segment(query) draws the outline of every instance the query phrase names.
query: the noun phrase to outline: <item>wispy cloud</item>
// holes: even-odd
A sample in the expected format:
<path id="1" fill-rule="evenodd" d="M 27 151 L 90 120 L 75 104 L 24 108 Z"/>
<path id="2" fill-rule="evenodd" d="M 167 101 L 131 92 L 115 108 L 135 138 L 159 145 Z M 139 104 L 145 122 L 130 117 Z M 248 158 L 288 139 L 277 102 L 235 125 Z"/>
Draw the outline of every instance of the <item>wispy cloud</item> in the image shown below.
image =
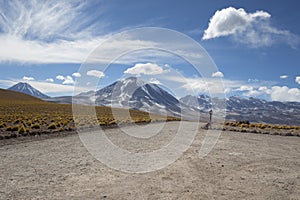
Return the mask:
<path id="1" fill-rule="evenodd" d="M 252 47 L 257 47 L 270 46 L 276 43 L 281 42 L 285 43 L 289 45 L 293 48 L 297 48 L 300 43 L 300 37 L 292 33 L 287 30 L 281 30 L 271 25 L 271 14 L 265 11 L 257 11 L 253 13 L 247 13 L 243 8 L 237 9 L 232 7 L 228 7 L 221 10 L 217 10 L 210 20 L 208 27 L 204 32 L 202 39 L 207 40 L 220 37 L 230 36 L 236 41 L 248 45 Z"/>
<path id="2" fill-rule="evenodd" d="M 0 1 L 0 61 L 11 61 L 37 63 L 78 63 L 83 61 L 89 53 L 93 49 L 102 42 L 106 38 L 101 36 L 103 27 L 107 24 L 102 20 L 94 20 L 103 14 L 97 11 L 97 15 L 92 15 L 84 11 L 94 4 L 92 3 L 87 4 L 86 1 L 77 0 L 55 1 L 37 1 L 33 0 L 29 1 L 14 0 L 10 1 Z"/>
<path id="3" fill-rule="evenodd" d="M 89 72 L 88 70 L 86 74 L 89 76 L 98 77 L 96 78 L 101 78 L 105 76 L 105 75 L 102 71 L 96 70 L 89 70 Z"/>
<path id="4" fill-rule="evenodd" d="M 93 2 L 88 4 L 86 1 L 78 0 L 52 1 L 41 1 L 31 0 L 27 1 L 15 0 L 9 1 L 0 1 L 0 8 L 1 17 L 0 22 L 1 28 L 1 32 L 5 34 L 19 37 L 26 40 L 36 40 L 49 42 L 53 40 L 57 40 L 61 39 L 65 40 L 76 40 L 80 38 L 89 38 L 94 35 L 94 30 L 96 25 L 102 28 L 105 24 L 103 21 L 97 24 L 93 20 L 101 15 L 101 12 L 97 12 L 98 16 L 86 14 L 88 12 L 82 12 L 93 6 Z"/>
<path id="5" fill-rule="evenodd" d="M 286 75 L 282 75 L 281 74 L 280 79 L 285 79 L 289 77 Z"/>
<path id="6" fill-rule="evenodd" d="M 164 78 L 167 80 L 179 83 L 181 83 L 181 88 L 185 89 L 188 93 L 193 92 L 197 94 L 201 93 L 220 94 L 225 94 L 229 92 L 234 89 L 239 88 L 243 83 L 244 85 L 244 81 L 234 80 L 223 79 L 217 78 L 199 78 L 201 77 L 196 78 L 192 78 L 176 76 L 165 76 Z"/>

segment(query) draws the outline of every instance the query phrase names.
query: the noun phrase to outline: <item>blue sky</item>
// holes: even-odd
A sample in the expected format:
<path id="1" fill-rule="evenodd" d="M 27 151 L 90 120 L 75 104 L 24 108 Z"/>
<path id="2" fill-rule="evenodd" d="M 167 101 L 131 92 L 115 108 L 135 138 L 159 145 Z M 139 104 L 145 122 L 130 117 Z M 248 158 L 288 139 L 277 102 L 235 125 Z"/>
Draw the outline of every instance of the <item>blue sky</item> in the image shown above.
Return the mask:
<path id="1" fill-rule="evenodd" d="M 179 97 L 192 92 L 201 93 L 207 92 L 207 88 L 215 82 L 214 78 L 223 78 L 225 96 L 238 95 L 245 97 L 257 97 L 269 100 L 290 101 L 300 101 L 300 14 L 297 10 L 300 4 L 297 0 L 277 1 L 258 0 L 212 1 L 207 0 L 191 1 L 127 1 L 79 1 L 19 1 L 0 1 L 0 87 L 6 88 L 19 81 L 26 81 L 43 92 L 51 96 L 68 95 L 73 93 L 75 81 L 85 76 L 99 78 L 102 87 L 123 77 L 135 75 L 140 76 L 151 82 L 160 83 L 174 86 L 169 89 L 174 91 Z M 95 66 L 89 74 L 78 74 L 81 64 L 85 62 L 93 50 L 106 40 L 121 32 L 142 27 L 159 27 L 178 31 L 190 37 L 202 46 L 212 58 L 218 70 L 209 77 L 201 79 L 190 64 L 174 55 L 163 55 L 166 53 L 149 51 L 123 56 L 118 62 L 110 64 L 110 68 L 104 71 Z M 150 41 L 136 41 L 130 39 L 134 36 L 130 35 L 123 41 L 116 42 L 114 47 L 125 46 L 139 47 L 140 43 L 144 44 Z M 178 73 L 186 78 L 185 83 L 168 74 L 170 70 L 174 73 Z M 182 47 L 178 46 L 178 53 Z M 86 83 L 86 90 L 90 88 Z M 103 59 L 102 64 L 107 64 Z"/>

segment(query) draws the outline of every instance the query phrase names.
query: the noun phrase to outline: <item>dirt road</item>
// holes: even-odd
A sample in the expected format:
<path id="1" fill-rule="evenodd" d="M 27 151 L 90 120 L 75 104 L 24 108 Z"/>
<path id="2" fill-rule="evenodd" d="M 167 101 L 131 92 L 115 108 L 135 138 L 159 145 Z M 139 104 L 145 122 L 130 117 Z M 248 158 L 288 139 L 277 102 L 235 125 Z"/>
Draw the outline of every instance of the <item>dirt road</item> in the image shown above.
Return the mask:
<path id="1" fill-rule="evenodd" d="M 289 137 L 248 133 L 223 132 L 216 145 L 209 155 L 202 159 L 197 156 L 206 132 L 200 128 L 196 137 L 190 148 L 175 162 L 167 167 L 157 171 L 139 174 L 126 173 L 109 168 L 91 156 L 81 142 L 77 134 L 62 137 L 58 136 L 44 140 L 26 140 L 20 143 L 0 144 L 0 199 L 300 199 L 300 137 Z M 179 122 L 168 122 L 164 130 L 166 138 L 173 135 L 172 131 L 168 131 L 172 127 L 177 126 Z M 116 139 L 117 129 L 109 129 L 105 131 L 109 138 Z M 121 144 L 119 136 L 117 143 Z"/>

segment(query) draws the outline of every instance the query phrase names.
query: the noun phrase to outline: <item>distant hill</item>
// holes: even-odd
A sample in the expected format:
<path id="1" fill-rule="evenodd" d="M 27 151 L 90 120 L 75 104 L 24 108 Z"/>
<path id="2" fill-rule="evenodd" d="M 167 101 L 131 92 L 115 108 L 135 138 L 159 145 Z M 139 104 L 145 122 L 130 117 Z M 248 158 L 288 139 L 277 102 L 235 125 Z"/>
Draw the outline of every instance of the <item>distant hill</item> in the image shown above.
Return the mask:
<path id="1" fill-rule="evenodd" d="M 24 82 L 20 82 L 16 84 L 9 88 L 8 89 L 8 90 L 24 93 L 29 95 L 35 97 L 42 99 L 50 98 L 50 97 L 44 94 L 35 88 L 30 85 L 30 84 Z"/>
<path id="2" fill-rule="evenodd" d="M 35 97 L 22 93 L 8 90 L 2 89 L 0 89 L 0 103 L 13 103 L 17 102 L 22 103 L 20 102 L 27 103 L 38 102 L 43 102 L 43 101 Z"/>

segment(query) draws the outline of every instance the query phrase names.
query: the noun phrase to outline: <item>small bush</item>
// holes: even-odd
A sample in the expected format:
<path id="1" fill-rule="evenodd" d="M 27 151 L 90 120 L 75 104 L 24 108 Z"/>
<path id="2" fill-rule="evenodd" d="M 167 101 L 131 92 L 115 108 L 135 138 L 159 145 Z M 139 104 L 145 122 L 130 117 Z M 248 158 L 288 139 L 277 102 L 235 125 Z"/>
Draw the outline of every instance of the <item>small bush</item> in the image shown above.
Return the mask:
<path id="1" fill-rule="evenodd" d="M 53 123 L 51 124 L 46 128 L 53 130 L 54 129 L 56 129 L 56 127 L 55 123 Z"/>
<path id="2" fill-rule="evenodd" d="M 21 121 L 18 119 L 14 121 L 13 124 L 19 124 Z"/>
<path id="3" fill-rule="evenodd" d="M 39 124 L 35 124 L 30 127 L 33 129 L 40 129 L 40 125 Z"/>
<path id="4" fill-rule="evenodd" d="M 66 129 L 69 131 L 75 130 L 75 127 L 71 126 L 70 126 Z"/>
<path id="5" fill-rule="evenodd" d="M 21 134 L 25 134 L 26 132 L 26 128 L 23 126 L 25 125 L 21 125 L 18 129 L 18 133 Z"/>
<path id="6" fill-rule="evenodd" d="M 116 125 L 117 124 L 116 120 L 113 120 L 108 123 L 110 125 Z"/>
<path id="7" fill-rule="evenodd" d="M 247 124 L 241 124 L 240 127 L 243 128 L 249 128 L 249 125 Z"/>
<path id="8" fill-rule="evenodd" d="M 17 126 L 15 126 L 11 128 L 11 131 L 18 131 L 19 129 L 19 127 Z"/>
<path id="9" fill-rule="evenodd" d="M 0 123 L 0 128 L 2 128 L 6 127 L 6 123 Z"/>
<path id="10" fill-rule="evenodd" d="M 6 127 L 5 131 L 12 131 L 12 127 L 11 126 L 7 126 L 9 127 Z"/>

